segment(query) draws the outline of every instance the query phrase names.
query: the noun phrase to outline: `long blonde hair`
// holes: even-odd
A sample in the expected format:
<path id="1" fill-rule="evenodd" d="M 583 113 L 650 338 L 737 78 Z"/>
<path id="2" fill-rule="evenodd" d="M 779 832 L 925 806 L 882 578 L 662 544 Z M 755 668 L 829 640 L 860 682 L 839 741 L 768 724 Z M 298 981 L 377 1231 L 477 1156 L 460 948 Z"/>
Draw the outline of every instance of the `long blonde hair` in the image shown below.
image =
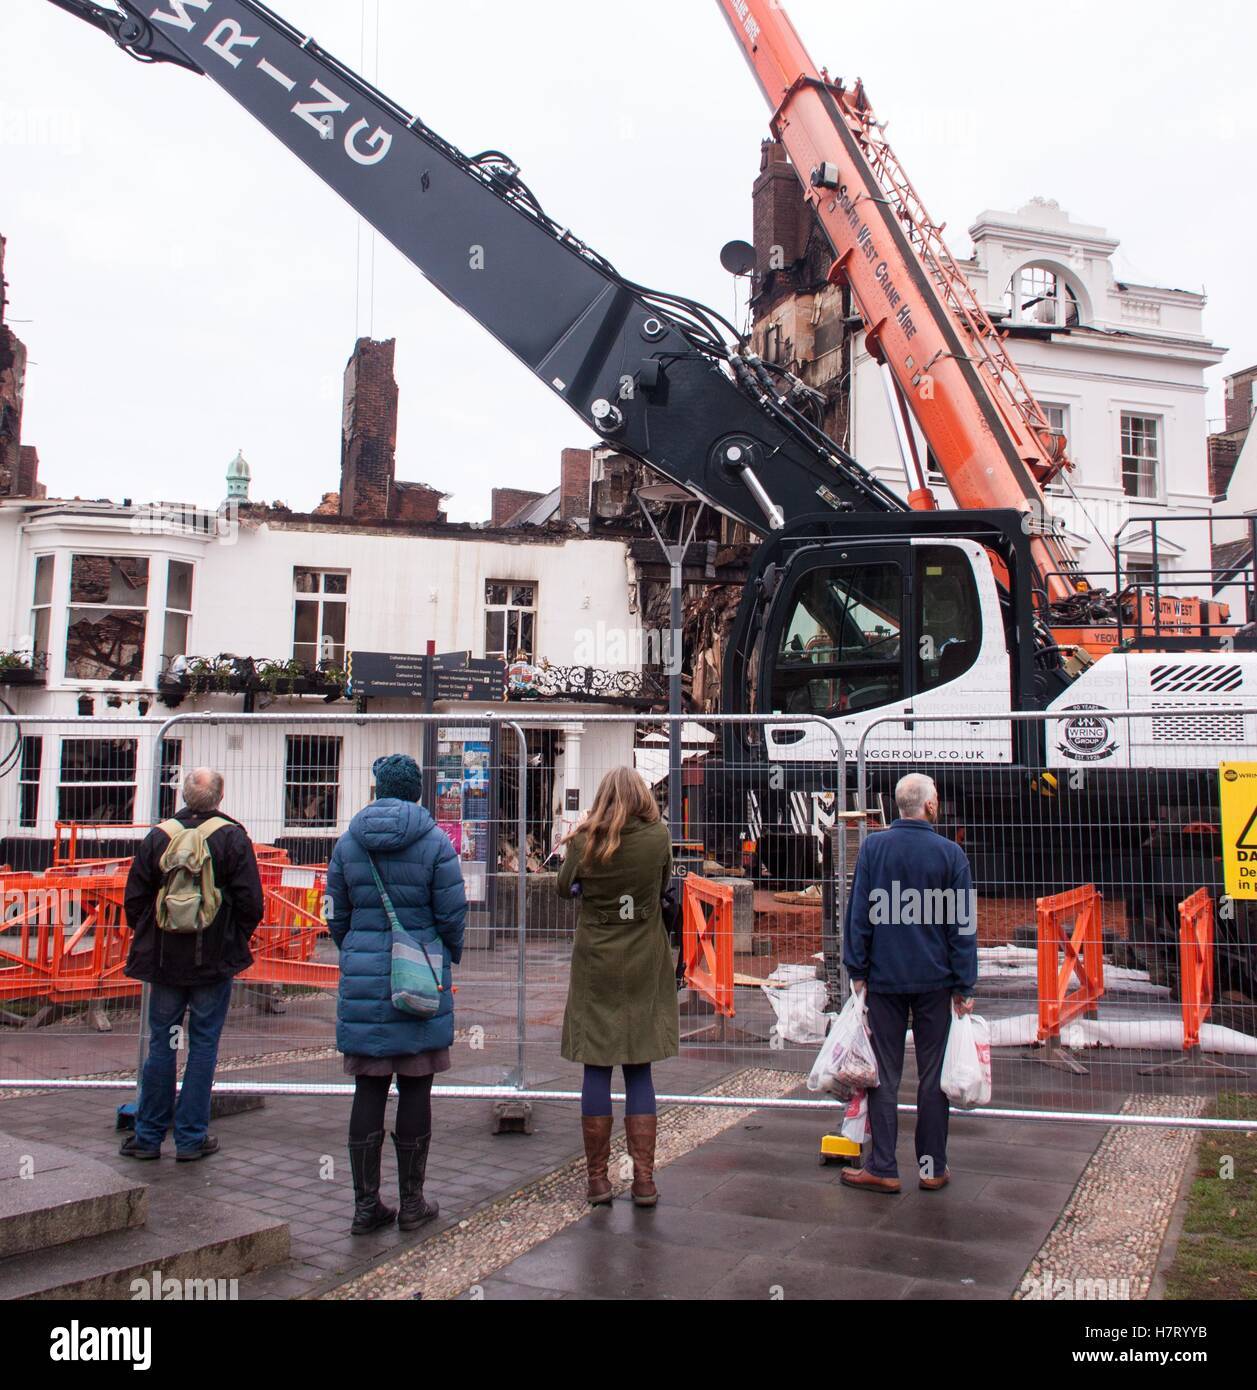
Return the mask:
<path id="1" fill-rule="evenodd" d="M 610 770 L 602 780 L 587 818 L 562 842 L 566 845 L 578 836 L 585 836 L 582 863 L 592 865 L 605 863 L 619 848 L 623 830 L 628 820 L 635 817 L 649 824 L 660 820 L 659 807 L 645 782 L 635 770 L 624 765 Z"/>

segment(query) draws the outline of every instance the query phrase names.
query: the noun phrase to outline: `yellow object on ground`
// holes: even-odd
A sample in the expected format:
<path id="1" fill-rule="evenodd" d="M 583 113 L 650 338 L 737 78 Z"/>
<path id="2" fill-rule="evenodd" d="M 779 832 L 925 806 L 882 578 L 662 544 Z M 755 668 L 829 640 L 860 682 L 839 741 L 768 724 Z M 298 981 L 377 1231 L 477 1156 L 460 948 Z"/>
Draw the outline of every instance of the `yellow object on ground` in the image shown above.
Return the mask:
<path id="1" fill-rule="evenodd" d="M 820 1145 L 820 1161 L 824 1166 L 833 1161 L 853 1161 L 860 1156 L 861 1146 L 839 1134 L 827 1134 L 822 1137 Z"/>

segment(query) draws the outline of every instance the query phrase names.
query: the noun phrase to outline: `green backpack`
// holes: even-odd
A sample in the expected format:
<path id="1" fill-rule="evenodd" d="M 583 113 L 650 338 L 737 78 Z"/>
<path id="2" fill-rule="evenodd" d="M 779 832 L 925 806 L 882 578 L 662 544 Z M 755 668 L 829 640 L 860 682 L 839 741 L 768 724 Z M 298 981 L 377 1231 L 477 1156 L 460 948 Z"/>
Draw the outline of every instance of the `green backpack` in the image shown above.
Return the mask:
<path id="1" fill-rule="evenodd" d="M 209 927 L 221 908 L 222 894 L 216 885 L 212 858 L 207 843 L 211 835 L 231 822 L 222 817 L 213 817 L 198 826 L 187 827 L 173 818 L 157 827 L 168 835 L 169 842 L 158 863 L 163 880 L 156 897 L 156 920 L 159 930 L 180 934 L 200 934 Z"/>

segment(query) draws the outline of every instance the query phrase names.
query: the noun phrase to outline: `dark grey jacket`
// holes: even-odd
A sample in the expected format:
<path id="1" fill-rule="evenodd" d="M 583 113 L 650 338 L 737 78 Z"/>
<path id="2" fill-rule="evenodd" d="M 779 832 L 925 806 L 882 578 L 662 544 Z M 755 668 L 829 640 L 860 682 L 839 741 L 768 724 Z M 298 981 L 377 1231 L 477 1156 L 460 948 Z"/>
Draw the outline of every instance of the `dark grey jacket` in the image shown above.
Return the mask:
<path id="1" fill-rule="evenodd" d="M 177 934 L 157 929 L 155 914 L 156 896 L 163 879 L 159 865 L 170 838 L 157 827 L 142 842 L 132 862 L 125 889 L 124 910 L 134 935 L 125 969 L 130 978 L 173 986 L 194 987 L 222 982 L 244 971 L 254 961 L 248 942 L 261 921 L 264 908 L 263 893 L 253 846 L 244 828 L 220 810 L 204 815 L 183 807 L 174 818 L 190 828 L 219 815 L 230 822 L 208 838 L 216 885 L 224 897 L 219 913 L 203 934 Z"/>

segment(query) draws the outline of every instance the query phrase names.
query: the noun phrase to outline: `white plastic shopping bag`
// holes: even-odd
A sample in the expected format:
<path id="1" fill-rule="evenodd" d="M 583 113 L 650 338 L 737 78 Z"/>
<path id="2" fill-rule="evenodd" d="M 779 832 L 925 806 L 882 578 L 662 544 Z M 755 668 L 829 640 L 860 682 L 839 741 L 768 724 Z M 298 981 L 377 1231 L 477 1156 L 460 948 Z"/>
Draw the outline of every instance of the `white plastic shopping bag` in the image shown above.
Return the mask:
<path id="1" fill-rule="evenodd" d="M 838 1015 L 832 1013 L 825 1016 L 830 1020 L 828 1030 L 812 1068 L 807 1084 L 809 1091 L 832 1091 L 836 1083 L 836 1067 L 835 1054 L 840 1042 L 837 1027 Z"/>
<path id="2" fill-rule="evenodd" d="M 850 1027 L 846 1048 L 840 1060 L 838 1070 L 838 1081 L 842 1087 L 853 1092 L 864 1091 L 875 1088 L 879 1082 L 877 1066 L 867 1019 L 865 996 L 863 991 L 854 995 L 851 1002 L 858 1005 L 857 1019 Z"/>
<path id="3" fill-rule="evenodd" d="M 841 1013 L 834 1018 L 808 1080 L 809 1090 L 827 1091 L 847 1100 L 855 1091 L 871 1089 L 878 1084 L 877 1070 L 867 1023 L 864 993 L 853 991 Z"/>
<path id="4" fill-rule="evenodd" d="M 952 1019 L 944 1057 L 941 1085 L 952 1104 L 962 1109 L 988 1105 L 992 1095 L 992 1078 L 990 1032 L 987 1021 L 979 1015 L 968 1014 Z"/>
<path id="5" fill-rule="evenodd" d="M 852 1097 L 847 1106 L 841 1127 L 842 1136 L 853 1143 L 864 1145 L 867 1136 L 868 1122 L 868 1108 L 867 1091 L 859 1090 Z"/>

